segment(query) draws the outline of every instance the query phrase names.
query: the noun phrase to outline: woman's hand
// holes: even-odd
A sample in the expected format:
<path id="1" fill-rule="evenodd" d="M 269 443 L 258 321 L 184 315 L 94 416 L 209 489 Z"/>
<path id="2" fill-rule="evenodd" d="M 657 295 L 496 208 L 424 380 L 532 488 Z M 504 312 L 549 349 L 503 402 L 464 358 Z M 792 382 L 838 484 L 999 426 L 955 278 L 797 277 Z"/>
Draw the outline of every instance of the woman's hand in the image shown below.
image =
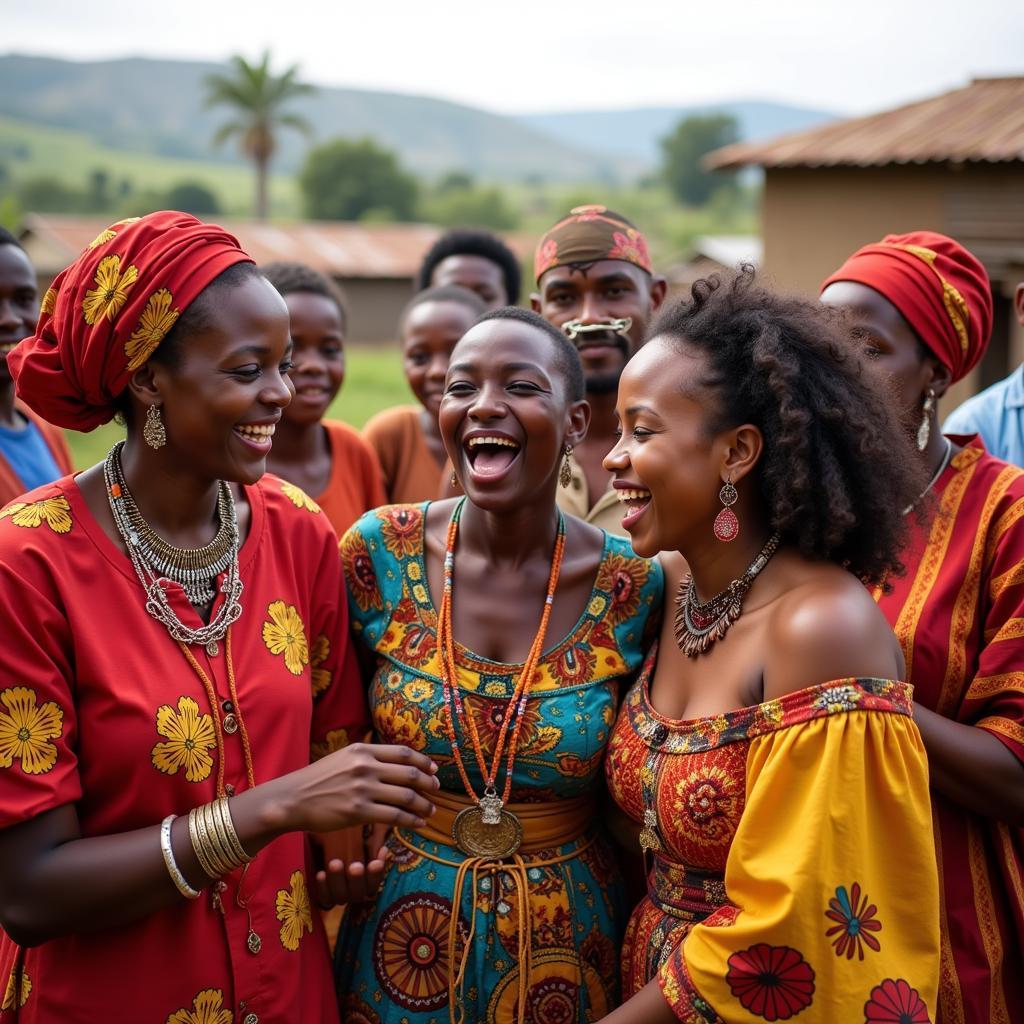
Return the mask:
<path id="1" fill-rule="evenodd" d="M 391 855 L 384 842 L 390 827 L 376 824 L 372 829 L 352 828 L 320 837 L 325 867 L 316 873 L 316 885 L 319 903 L 324 908 L 337 904 L 361 903 L 371 901 L 376 898 L 388 867 Z"/>
<path id="2" fill-rule="evenodd" d="M 436 766 L 428 757 L 405 746 L 354 743 L 269 784 L 274 789 L 268 796 L 279 801 L 284 819 L 282 831 L 332 832 L 352 826 L 371 824 L 420 828 L 435 811 L 429 796 L 439 788 Z M 243 794 L 232 803 L 242 802 Z"/>

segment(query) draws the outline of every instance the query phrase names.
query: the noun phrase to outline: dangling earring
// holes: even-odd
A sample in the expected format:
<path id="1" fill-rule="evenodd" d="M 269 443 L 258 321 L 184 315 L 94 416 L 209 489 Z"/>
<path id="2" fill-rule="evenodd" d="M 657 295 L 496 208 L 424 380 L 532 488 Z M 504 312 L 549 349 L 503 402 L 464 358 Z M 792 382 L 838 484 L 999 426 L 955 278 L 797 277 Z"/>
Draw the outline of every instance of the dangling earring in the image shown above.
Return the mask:
<path id="1" fill-rule="evenodd" d="M 713 531 L 716 538 L 723 542 L 732 542 L 739 535 L 739 521 L 731 507 L 738 499 L 738 493 L 731 481 L 731 476 L 722 486 L 719 493 L 719 497 L 724 507 L 720 511 L 714 520 Z"/>
<path id="2" fill-rule="evenodd" d="M 564 455 L 559 474 L 559 479 L 560 485 L 564 488 L 568 488 L 572 482 L 572 471 L 570 462 L 570 458 L 573 452 L 573 446 L 566 444 L 564 448 Z"/>
<path id="3" fill-rule="evenodd" d="M 924 451 L 928 444 L 930 438 L 931 426 L 931 414 L 935 406 L 935 393 L 933 389 L 929 388 L 925 397 L 922 408 L 922 419 L 917 432 L 917 446 L 919 450 Z"/>
<path id="4" fill-rule="evenodd" d="M 459 486 L 459 481 L 455 470 L 453 467 L 450 477 L 450 484 L 453 489 Z"/>
<path id="5" fill-rule="evenodd" d="M 161 415 L 159 406 L 154 405 L 148 407 L 143 432 L 143 437 L 146 443 L 155 450 L 164 446 L 167 440 L 165 427 Z"/>

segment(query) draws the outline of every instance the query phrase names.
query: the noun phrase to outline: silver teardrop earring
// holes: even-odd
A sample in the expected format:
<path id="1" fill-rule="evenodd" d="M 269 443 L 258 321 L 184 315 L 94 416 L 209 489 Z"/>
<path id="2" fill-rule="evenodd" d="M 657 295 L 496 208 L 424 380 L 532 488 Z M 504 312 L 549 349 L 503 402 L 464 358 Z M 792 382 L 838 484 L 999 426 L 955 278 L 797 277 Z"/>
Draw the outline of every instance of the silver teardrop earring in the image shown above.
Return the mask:
<path id="1" fill-rule="evenodd" d="M 164 446 L 167 440 L 165 427 L 161 415 L 159 406 L 154 405 L 148 407 L 143 430 L 143 437 L 148 446 L 154 449 L 158 449 Z"/>
<path id="2" fill-rule="evenodd" d="M 931 428 L 931 414 L 935 407 L 936 396 L 934 390 L 929 388 L 926 393 L 922 408 L 922 419 L 917 432 L 917 446 L 920 451 L 924 451 L 928 444 L 930 438 Z"/>

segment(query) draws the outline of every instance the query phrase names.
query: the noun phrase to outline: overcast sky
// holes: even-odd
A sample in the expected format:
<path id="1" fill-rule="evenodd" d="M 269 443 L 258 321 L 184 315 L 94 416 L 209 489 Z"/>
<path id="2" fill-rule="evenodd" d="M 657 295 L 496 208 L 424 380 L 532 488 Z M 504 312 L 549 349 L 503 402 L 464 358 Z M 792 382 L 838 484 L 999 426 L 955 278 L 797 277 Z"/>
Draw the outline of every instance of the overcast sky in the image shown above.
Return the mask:
<path id="1" fill-rule="evenodd" d="M 507 113 L 683 104 L 730 99 L 771 99 L 851 113 L 870 112 L 959 86 L 975 75 L 1024 73 L 1024 4 L 1019 0 L 719 0 L 590 0 L 447 1 L 438 3 L 404 0 L 275 0 L 175 0 L 161 4 L 136 0 L 0 0 L 0 50 L 92 60 L 130 55 L 220 60 L 236 52 L 253 57 L 269 46 L 279 63 L 300 63 L 305 79 L 318 83 L 431 95 Z"/>

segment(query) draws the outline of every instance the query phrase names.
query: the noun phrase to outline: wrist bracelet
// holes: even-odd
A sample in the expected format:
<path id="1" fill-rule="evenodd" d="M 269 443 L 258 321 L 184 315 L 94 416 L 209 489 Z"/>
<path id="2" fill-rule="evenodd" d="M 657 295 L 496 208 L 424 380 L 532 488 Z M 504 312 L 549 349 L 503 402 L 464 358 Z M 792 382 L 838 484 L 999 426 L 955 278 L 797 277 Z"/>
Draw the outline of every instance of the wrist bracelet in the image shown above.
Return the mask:
<path id="1" fill-rule="evenodd" d="M 180 870 L 175 860 L 171 843 L 171 826 L 177 816 L 172 814 L 168 816 L 162 821 L 160 829 L 160 846 L 164 862 L 169 875 L 173 883 L 181 895 L 189 899 L 196 899 L 201 895 L 200 891 L 191 887 Z"/>
<path id="2" fill-rule="evenodd" d="M 222 825 L 227 836 L 228 844 L 235 858 L 242 864 L 251 862 L 254 858 L 247 854 L 241 843 L 234 825 L 233 818 L 228 798 L 223 798 L 217 801 L 217 810 L 220 815 Z"/>
<path id="3" fill-rule="evenodd" d="M 212 879 L 218 879 L 223 872 L 219 871 L 217 865 L 213 863 L 210 854 L 209 840 L 205 822 L 202 816 L 202 807 L 196 807 L 189 811 L 188 820 L 190 836 L 194 852 L 204 872 Z"/>

